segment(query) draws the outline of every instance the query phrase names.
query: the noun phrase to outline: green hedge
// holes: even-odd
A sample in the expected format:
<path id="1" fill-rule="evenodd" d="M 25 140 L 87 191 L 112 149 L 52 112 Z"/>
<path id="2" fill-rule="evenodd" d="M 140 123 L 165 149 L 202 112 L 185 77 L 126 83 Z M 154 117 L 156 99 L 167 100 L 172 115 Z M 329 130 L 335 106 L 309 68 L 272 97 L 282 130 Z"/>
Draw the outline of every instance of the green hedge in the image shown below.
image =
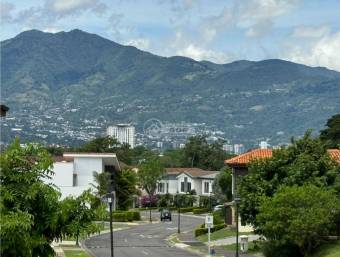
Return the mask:
<path id="1" fill-rule="evenodd" d="M 193 214 L 201 214 L 209 212 L 209 209 L 207 208 L 195 208 L 197 209 L 193 209 Z"/>
<path id="2" fill-rule="evenodd" d="M 113 221 L 116 222 L 126 222 L 137 221 L 141 220 L 141 217 L 139 212 L 137 211 L 117 211 L 113 212 Z"/>
<path id="3" fill-rule="evenodd" d="M 180 211 L 181 213 L 192 212 L 194 208 L 192 207 L 187 207 L 185 208 L 180 208 Z"/>
<path id="4" fill-rule="evenodd" d="M 195 237 L 196 237 L 206 234 L 208 231 L 208 229 L 204 228 L 199 228 L 195 229 Z"/>
<path id="5" fill-rule="evenodd" d="M 206 229 L 204 224 L 200 225 L 196 230 L 195 228 L 195 237 L 197 237 L 205 234 L 208 233 L 208 229 L 207 228 Z M 211 230 L 211 232 L 214 232 L 222 229 L 226 227 L 227 226 L 223 223 L 218 224 L 214 225 L 214 226 Z"/>

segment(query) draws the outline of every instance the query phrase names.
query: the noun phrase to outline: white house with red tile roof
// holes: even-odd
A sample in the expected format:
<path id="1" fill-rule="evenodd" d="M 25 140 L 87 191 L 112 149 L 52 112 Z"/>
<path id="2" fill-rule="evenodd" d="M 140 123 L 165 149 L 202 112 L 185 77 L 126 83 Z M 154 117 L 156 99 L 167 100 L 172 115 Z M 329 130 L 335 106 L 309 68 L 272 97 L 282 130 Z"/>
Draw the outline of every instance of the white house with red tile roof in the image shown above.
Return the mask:
<path id="1" fill-rule="evenodd" d="M 174 194 L 184 194 L 190 191 L 194 189 L 197 195 L 204 195 L 208 196 L 212 191 L 212 187 L 214 179 L 219 172 L 217 171 L 209 171 L 198 168 L 166 168 L 163 177 L 158 181 L 156 194 L 167 194 L 165 193 Z"/>
<path id="2" fill-rule="evenodd" d="M 63 156 L 54 157 L 53 170 L 54 174 L 51 178 L 44 181 L 47 183 L 51 183 L 58 187 L 61 193 L 61 197 L 62 199 L 68 196 L 79 196 L 83 191 L 94 187 L 90 184 L 95 184 L 93 173 L 95 171 L 99 173 L 106 171 L 111 173 L 120 170 L 120 165 L 115 153 L 64 153 Z"/>

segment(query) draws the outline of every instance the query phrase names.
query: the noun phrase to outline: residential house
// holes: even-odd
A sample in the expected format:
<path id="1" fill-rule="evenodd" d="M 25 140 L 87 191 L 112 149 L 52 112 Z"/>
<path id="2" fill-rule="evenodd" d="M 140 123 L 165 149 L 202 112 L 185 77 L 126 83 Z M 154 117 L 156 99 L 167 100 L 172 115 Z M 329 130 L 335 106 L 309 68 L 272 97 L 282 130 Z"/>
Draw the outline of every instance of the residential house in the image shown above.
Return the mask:
<path id="1" fill-rule="evenodd" d="M 249 173 L 248 166 L 250 162 L 254 160 L 259 159 L 271 158 L 273 155 L 273 149 L 255 149 L 248 152 L 244 153 L 232 158 L 225 161 L 226 164 L 232 168 L 232 192 L 233 196 L 235 196 L 237 185 L 237 180 L 239 176 L 243 176 Z M 233 208 L 233 203 L 225 203 L 226 208 L 226 223 L 235 225 L 235 211 Z M 328 153 L 332 159 L 333 159 L 340 164 L 340 149 L 328 149 Z M 248 226 L 244 227 L 240 226 L 241 231 L 248 231 Z"/>
<path id="2" fill-rule="evenodd" d="M 95 184 L 93 173 L 95 171 L 99 173 L 106 172 L 112 173 L 120 170 L 121 168 L 115 153 L 64 153 L 63 156 L 54 157 L 53 176 L 49 179 L 45 180 L 46 183 L 51 183 L 58 187 L 61 193 L 61 197 L 62 199 L 68 196 L 78 196 L 87 189 L 93 188 L 92 184 Z"/>
<path id="3" fill-rule="evenodd" d="M 212 188 L 214 179 L 219 172 L 217 171 L 209 171 L 198 168 L 166 168 L 163 177 L 158 181 L 156 194 L 167 194 L 165 193 L 174 194 L 184 194 L 194 190 L 197 195 L 204 196 L 208 196 L 212 192 Z"/>
<path id="4" fill-rule="evenodd" d="M 271 149 L 255 149 L 253 150 L 245 153 L 232 158 L 225 161 L 226 164 L 232 168 L 232 191 L 233 195 L 235 195 L 237 182 L 237 177 L 240 176 L 246 175 L 248 172 L 248 166 L 251 161 L 258 159 L 271 158 L 273 154 L 273 150 Z M 328 152 L 331 158 L 340 163 L 340 149 L 329 149 Z"/>

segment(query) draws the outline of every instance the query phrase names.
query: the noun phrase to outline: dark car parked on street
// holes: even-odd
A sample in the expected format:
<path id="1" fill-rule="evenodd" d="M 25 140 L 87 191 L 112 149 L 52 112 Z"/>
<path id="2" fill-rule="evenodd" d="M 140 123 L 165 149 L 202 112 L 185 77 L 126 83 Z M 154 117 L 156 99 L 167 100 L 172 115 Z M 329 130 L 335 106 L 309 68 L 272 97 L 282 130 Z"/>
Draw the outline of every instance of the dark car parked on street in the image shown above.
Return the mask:
<path id="1" fill-rule="evenodd" d="M 171 215 L 171 211 L 167 209 L 162 209 L 160 213 L 160 220 L 162 221 L 167 220 L 171 221 L 172 219 Z"/>

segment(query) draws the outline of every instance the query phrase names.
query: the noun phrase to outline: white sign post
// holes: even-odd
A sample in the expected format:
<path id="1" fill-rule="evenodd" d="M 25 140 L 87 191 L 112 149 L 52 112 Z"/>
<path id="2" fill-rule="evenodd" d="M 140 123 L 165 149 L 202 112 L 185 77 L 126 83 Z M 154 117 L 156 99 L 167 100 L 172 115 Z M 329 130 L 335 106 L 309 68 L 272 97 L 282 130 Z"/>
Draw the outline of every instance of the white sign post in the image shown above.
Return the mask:
<path id="1" fill-rule="evenodd" d="M 213 216 L 209 215 L 210 216 L 206 216 L 205 219 L 205 228 L 208 228 L 208 255 L 211 255 L 210 242 L 210 229 L 213 228 Z"/>

